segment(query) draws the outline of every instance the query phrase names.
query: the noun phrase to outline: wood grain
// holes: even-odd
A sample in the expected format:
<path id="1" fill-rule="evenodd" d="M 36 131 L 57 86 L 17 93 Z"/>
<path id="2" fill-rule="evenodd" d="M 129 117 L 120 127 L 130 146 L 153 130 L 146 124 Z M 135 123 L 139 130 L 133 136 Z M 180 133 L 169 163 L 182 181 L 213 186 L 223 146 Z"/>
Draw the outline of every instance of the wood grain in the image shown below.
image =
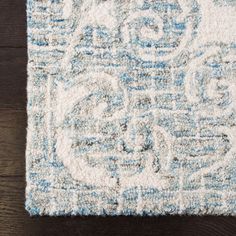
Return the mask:
<path id="1" fill-rule="evenodd" d="M 216 217 L 212 216 L 202 217 L 173 216 L 159 217 L 33 217 L 29 217 L 28 213 L 24 210 L 25 192 L 25 163 L 26 121 L 26 82 L 27 78 L 26 67 L 27 60 L 26 39 L 26 17 L 25 10 L 26 0 L 1 0 L 0 3 L 0 108 L 0 236 L 8 236 L 15 235 L 19 236 L 70 235 L 92 236 L 97 235 L 110 236 L 108 235 L 121 236 L 131 235 L 144 236 L 214 236 L 236 236 L 236 217 Z"/>
<path id="2" fill-rule="evenodd" d="M 0 19 L 0 47 L 10 47 L 17 48 L 22 47 L 26 48 L 26 13 L 25 15 L 26 7 L 26 0 L 1 0 L 0 3 L 0 12 L 1 10 Z"/>
<path id="3" fill-rule="evenodd" d="M 27 71 L 26 73 L 27 54 L 26 49 L 22 48 L 0 48 L 0 73 L 1 77 L 0 82 L 0 90 L 1 88 L 0 97 L 0 108 L 25 109 L 26 105 L 26 83 Z"/>
<path id="4" fill-rule="evenodd" d="M 26 114 L 25 110 L 0 109 L 0 147 L 1 145 L 0 152 L 0 176 L 4 177 L 5 176 L 24 176 L 25 172 L 25 158 L 24 158 L 26 138 Z"/>

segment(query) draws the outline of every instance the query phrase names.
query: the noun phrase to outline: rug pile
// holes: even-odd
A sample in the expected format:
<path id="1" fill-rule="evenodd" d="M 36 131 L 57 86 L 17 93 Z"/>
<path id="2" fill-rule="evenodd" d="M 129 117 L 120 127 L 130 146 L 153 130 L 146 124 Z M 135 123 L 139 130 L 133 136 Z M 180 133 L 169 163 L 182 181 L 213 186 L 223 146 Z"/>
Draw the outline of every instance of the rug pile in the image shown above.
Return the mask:
<path id="1" fill-rule="evenodd" d="M 201 215 L 205 214 L 224 215 L 236 215 L 236 1 L 228 0 L 27 0 L 28 30 L 28 102 L 27 106 L 28 118 L 26 160 L 26 208 L 31 215 L 154 215 L 179 214 Z"/>

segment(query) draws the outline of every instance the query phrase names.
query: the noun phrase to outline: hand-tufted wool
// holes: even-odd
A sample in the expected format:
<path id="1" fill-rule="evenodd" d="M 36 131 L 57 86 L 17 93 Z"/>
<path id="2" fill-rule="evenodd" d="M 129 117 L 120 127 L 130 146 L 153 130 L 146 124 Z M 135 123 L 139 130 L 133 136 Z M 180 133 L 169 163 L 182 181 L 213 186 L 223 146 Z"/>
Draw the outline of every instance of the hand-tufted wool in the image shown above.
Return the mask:
<path id="1" fill-rule="evenodd" d="M 28 0 L 27 6 L 28 24 L 28 119 L 26 161 L 27 182 L 26 193 L 26 208 L 31 215 L 118 215 L 213 214 L 236 215 L 236 1 L 232 0 Z"/>

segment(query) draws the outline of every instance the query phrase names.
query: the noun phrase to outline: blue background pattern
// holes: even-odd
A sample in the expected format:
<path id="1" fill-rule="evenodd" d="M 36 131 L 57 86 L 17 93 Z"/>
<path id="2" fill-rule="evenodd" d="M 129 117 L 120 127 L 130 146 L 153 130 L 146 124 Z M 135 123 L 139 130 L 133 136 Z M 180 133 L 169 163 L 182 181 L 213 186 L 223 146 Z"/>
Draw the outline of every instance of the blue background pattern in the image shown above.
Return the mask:
<path id="1" fill-rule="evenodd" d="M 69 16 L 65 14 L 66 1 L 60 0 L 42 1 L 28 0 L 27 6 L 28 22 L 28 127 L 26 156 L 27 166 L 26 208 L 31 215 L 154 215 L 177 214 L 224 214 L 236 215 L 236 154 L 235 131 L 236 119 L 235 104 L 236 46 L 235 42 L 212 41 L 194 46 L 198 39 L 199 29 L 203 20 L 201 1 L 194 0 L 182 1 L 167 0 L 141 1 L 113 1 L 89 1 L 73 0 Z M 89 12 L 93 7 L 104 10 L 97 21 L 90 17 Z M 109 23 L 100 24 L 96 22 L 105 15 L 112 22 L 111 16 L 117 23 L 108 28 Z M 78 173 L 83 162 L 85 175 L 91 172 L 91 176 L 83 177 L 83 173 Z M 231 1 L 224 1 L 229 9 L 235 9 Z M 216 8 L 222 7 L 221 1 L 212 1 Z M 114 7 L 113 12 L 106 9 L 104 3 Z M 82 86 L 87 93 L 81 98 L 80 94 Z"/>

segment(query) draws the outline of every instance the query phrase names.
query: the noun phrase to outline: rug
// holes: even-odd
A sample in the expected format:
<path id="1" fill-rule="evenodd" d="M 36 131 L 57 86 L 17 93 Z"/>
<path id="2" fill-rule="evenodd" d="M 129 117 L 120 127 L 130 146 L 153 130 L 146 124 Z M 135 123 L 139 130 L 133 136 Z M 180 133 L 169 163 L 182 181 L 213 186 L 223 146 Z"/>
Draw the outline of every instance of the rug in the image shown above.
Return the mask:
<path id="1" fill-rule="evenodd" d="M 32 215 L 142 215 L 165 215 L 170 214 L 207 215 L 236 215 L 236 1 L 232 0 L 28 0 L 27 5 L 28 39 L 28 101 L 27 106 L 28 118 L 26 160 L 26 210 Z"/>

